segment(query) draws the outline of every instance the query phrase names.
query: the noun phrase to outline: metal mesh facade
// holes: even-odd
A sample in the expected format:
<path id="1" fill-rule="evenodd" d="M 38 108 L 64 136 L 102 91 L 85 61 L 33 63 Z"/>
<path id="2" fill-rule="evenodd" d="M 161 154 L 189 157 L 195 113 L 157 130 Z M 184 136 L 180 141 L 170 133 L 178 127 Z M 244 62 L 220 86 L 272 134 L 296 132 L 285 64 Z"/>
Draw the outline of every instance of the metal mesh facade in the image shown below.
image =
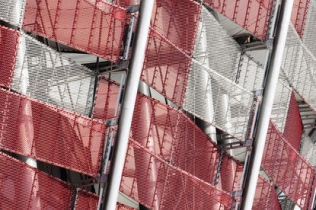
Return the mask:
<path id="1" fill-rule="evenodd" d="M 18 1 L 14 0 L 1 0 L 0 3 L 0 19 L 9 23 L 15 26 L 20 27 L 22 26 L 24 11 L 26 0 L 22 0 Z"/>
<path id="2" fill-rule="evenodd" d="M 99 171 L 100 158 L 102 154 L 106 128 L 104 123 L 87 118 L 75 113 L 42 103 L 17 94 L 0 89 L 0 110 L 1 108 L 0 117 L 1 121 L 0 136 L 0 140 L 1 148 L 26 156 L 31 157 L 56 165 L 87 174 L 95 177 Z"/>
<path id="3" fill-rule="evenodd" d="M 39 0 L 41 1 L 32 0 L 28 0 L 26 6 L 23 25 L 23 29 L 40 35 L 75 48 L 82 51 L 93 54 L 100 57 L 114 62 L 118 62 L 121 50 L 123 39 L 123 35 L 128 18 L 127 11 L 124 9 L 104 1 L 95 1 L 77 0 L 61 1 L 55 0 L 49 1 Z"/>

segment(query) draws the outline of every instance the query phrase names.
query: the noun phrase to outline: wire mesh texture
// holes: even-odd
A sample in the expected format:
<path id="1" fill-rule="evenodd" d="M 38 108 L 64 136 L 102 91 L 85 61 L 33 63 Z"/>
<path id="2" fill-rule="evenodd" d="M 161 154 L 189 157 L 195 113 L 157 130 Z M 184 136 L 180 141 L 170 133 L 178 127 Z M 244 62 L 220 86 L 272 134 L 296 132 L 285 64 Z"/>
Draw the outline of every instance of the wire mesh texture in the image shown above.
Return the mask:
<path id="1" fill-rule="evenodd" d="M 2 26 L 0 26 L 0 79 L 0 86 L 5 86 L 3 87 L 9 88 L 10 87 L 13 75 L 14 68 L 16 56 L 18 50 L 18 46 L 20 34 L 18 31 Z"/>
<path id="2" fill-rule="evenodd" d="M 249 117 L 253 107 L 253 94 L 235 83 L 219 74 L 214 70 L 193 61 L 191 67 L 184 106 L 185 110 L 209 123 L 242 141 L 244 140 L 248 126 Z"/>
<path id="3" fill-rule="evenodd" d="M 191 60 L 189 56 L 175 46 L 162 36 L 155 31 L 151 30 L 149 36 L 149 37 L 141 79 L 153 88 L 170 100 L 179 106 L 182 106 L 184 97 Z"/>
<path id="4" fill-rule="evenodd" d="M 97 209 L 98 205 L 98 201 L 99 197 L 95 194 L 79 189 L 77 193 L 75 205 L 75 209 L 81 210 L 90 209 Z"/>
<path id="5" fill-rule="evenodd" d="M 85 174 L 92 176 L 96 176 L 99 171 L 100 161 L 102 154 L 106 129 L 105 123 L 85 117 L 75 113 L 67 111 L 58 107 L 53 106 L 10 92 L 6 90 L 0 89 L 0 120 L 1 124 L 0 133 L 0 148 L 13 152 L 40 160 L 44 162 L 59 166 Z"/>
<path id="6" fill-rule="evenodd" d="M 294 0 L 294 2 L 292 10 L 291 21 L 296 31 L 299 35 L 301 37 L 303 36 L 305 28 L 306 20 L 308 13 L 310 2 L 312 0 Z"/>
<path id="7" fill-rule="evenodd" d="M 299 151 L 302 136 L 303 132 L 303 126 L 300 114 L 300 112 L 295 96 L 294 91 L 292 91 L 291 94 L 290 104 L 289 105 L 288 112 L 284 129 L 283 136 L 292 147 L 296 149 L 296 151 Z"/>
<path id="8" fill-rule="evenodd" d="M 270 16 L 270 12 L 273 4 L 273 0 L 267 0 L 263 1 L 257 0 L 249 0 L 245 1 L 235 0 L 205 0 L 204 2 L 210 6 L 211 8 L 220 13 L 237 24 L 241 26 L 252 34 L 263 40 L 265 40 L 268 28 L 268 25 Z"/>
<path id="9" fill-rule="evenodd" d="M 274 185 L 261 176 L 259 174 L 257 185 L 253 203 L 253 210 L 264 210 L 262 209 L 271 210 L 281 210 L 280 204 L 279 202 L 277 193 L 276 193 Z"/>
<path id="10" fill-rule="evenodd" d="M 314 78 L 315 70 L 316 59 L 313 55 L 306 47 L 302 42 L 300 38 L 296 32 L 295 33 L 294 26 L 290 25 L 285 48 L 282 64 L 282 68 L 284 72 L 287 79 L 291 85 L 307 104 L 309 104 L 316 111 L 316 96 L 314 93 L 315 87 L 316 89 L 315 82 L 315 76 Z"/>
<path id="11" fill-rule="evenodd" d="M 73 197 L 73 188 L 68 184 L 50 176 L 15 159 L 0 152 L 0 208 L 3 209 L 42 209 L 70 209 L 71 201 Z"/>
<path id="12" fill-rule="evenodd" d="M 0 3 L 0 19 L 9 23 L 20 28 L 22 25 L 24 12 L 26 0 L 18 0 L 20 1 L 12 0 L 1 0 Z"/>
<path id="13" fill-rule="evenodd" d="M 196 2 L 192 0 L 157 0 L 154 9 L 151 21 L 151 26 L 156 32 L 176 46 L 184 52 L 190 56 L 193 52 L 194 44 L 198 26 L 199 20 L 199 16 L 201 12 L 201 4 Z"/>
<path id="14" fill-rule="evenodd" d="M 308 209 L 310 200 L 311 191 L 313 188 L 313 180 L 315 169 L 300 155 L 296 149 L 292 147 L 282 135 L 282 134 L 276 127 L 276 125 L 271 122 L 269 126 L 263 157 L 261 165 L 267 174 L 278 187 L 293 201 L 302 209 Z"/>
<path id="15" fill-rule="evenodd" d="M 305 45 L 314 56 L 316 55 L 316 50 L 315 35 L 316 31 L 315 27 L 316 23 L 316 1 L 314 0 L 310 0 L 308 9 L 308 13 L 306 19 L 302 40 Z"/>
<path id="16" fill-rule="evenodd" d="M 316 157 L 315 159 L 316 154 L 316 150 L 315 139 L 313 139 L 309 136 L 305 134 L 302 139 L 301 144 L 300 152 L 303 157 L 313 166 L 315 167 L 316 165 Z"/>
<path id="17" fill-rule="evenodd" d="M 197 34 L 193 56 L 194 59 L 201 64 L 211 68 L 215 70 L 220 74 L 233 81 L 235 81 L 237 72 L 238 64 L 241 52 L 241 48 L 236 41 L 232 39 L 225 29 L 224 29 L 210 12 L 203 6 L 200 19 L 199 29 Z"/>
<path id="18" fill-rule="evenodd" d="M 11 88 L 15 91 L 28 96 L 66 109 L 72 111 L 88 116 L 91 112 L 92 106 L 93 89 L 95 77 L 94 72 L 83 66 L 63 56 L 59 53 L 22 32 L 19 45 Z"/>
<path id="19" fill-rule="evenodd" d="M 121 49 L 123 44 L 123 40 L 126 24 L 129 18 L 126 10 L 122 8 L 104 1 L 88 0 L 70 0 L 66 1 L 52 0 L 48 1 L 40 0 L 27 0 L 24 18 L 23 29 L 67 45 L 77 49 L 97 56 L 113 62 L 118 62 L 121 54 Z"/>

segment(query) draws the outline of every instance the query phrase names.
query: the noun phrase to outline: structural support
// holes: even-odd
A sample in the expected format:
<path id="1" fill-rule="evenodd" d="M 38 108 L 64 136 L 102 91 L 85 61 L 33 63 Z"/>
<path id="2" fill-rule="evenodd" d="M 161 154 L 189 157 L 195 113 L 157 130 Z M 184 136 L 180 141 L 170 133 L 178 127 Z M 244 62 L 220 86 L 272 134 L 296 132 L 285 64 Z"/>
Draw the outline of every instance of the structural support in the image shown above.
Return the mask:
<path id="1" fill-rule="evenodd" d="M 121 109 L 121 114 L 120 116 L 116 142 L 114 147 L 114 151 L 112 159 L 106 194 L 105 197 L 105 206 L 104 204 L 106 210 L 115 210 L 121 179 L 123 169 L 125 160 L 132 119 L 137 93 L 138 86 L 143 65 L 145 54 L 146 47 L 149 31 L 150 22 L 154 4 L 154 0 L 141 1 L 140 10 L 138 20 L 138 25 L 136 33 L 136 38 L 127 79 L 123 101 Z"/>
<path id="2" fill-rule="evenodd" d="M 272 108 L 280 70 L 282 61 L 283 51 L 284 51 L 287 34 L 288 29 L 290 21 L 293 4 L 293 0 L 286 0 L 281 2 L 280 18 L 277 26 L 275 39 L 271 56 L 271 60 L 268 68 L 268 72 L 264 90 L 262 100 L 262 104 L 258 121 L 258 125 L 257 130 L 255 137 L 254 143 L 249 165 L 249 170 L 247 174 L 241 207 L 242 210 L 251 210 L 256 189 L 257 182 L 265 144 Z"/>

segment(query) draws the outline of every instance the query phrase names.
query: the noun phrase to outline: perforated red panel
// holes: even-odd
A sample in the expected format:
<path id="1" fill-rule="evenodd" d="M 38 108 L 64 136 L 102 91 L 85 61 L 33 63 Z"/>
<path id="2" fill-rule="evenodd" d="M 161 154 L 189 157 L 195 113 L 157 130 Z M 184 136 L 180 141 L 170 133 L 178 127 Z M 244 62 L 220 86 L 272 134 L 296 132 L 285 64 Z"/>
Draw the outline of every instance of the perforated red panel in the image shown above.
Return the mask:
<path id="1" fill-rule="evenodd" d="M 128 17 L 126 10 L 117 6 L 110 4 L 105 1 L 87 0 L 69 0 L 65 1 L 53 0 L 48 1 L 44 0 L 27 0 L 26 9 L 24 19 L 23 29 L 57 41 L 85 52 L 96 55 L 102 58 L 115 62 L 119 61 L 125 27 Z"/>
<path id="2" fill-rule="evenodd" d="M 146 52 L 146 55 L 143 69 L 141 79 L 151 86 L 170 100 L 180 106 L 183 104 L 185 90 L 191 61 L 191 58 L 184 53 L 178 49 L 164 38 L 153 31 L 151 31 L 150 34 Z"/>
<path id="3" fill-rule="evenodd" d="M 199 22 L 199 18 L 201 11 L 201 4 L 198 3 L 191 0 L 157 0 L 156 5 L 153 12 L 151 24 L 152 27 L 157 33 L 161 35 L 184 52 L 190 55 L 193 53 L 195 39 Z"/>
<path id="4" fill-rule="evenodd" d="M 39 209 L 70 209 L 71 207 L 73 195 L 73 190 L 71 186 L 46 174 L 28 166 L 25 164 L 2 153 L 0 153 L 0 209 L 24 209 L 28 210 Z"/>
<path id="5" fill-rule="evenodd" d="M 292 147 L 277 129 L 275 125 L 271 122 L 269 126 L 265 147 L 262 163 L 261 165 L 265 171 L 277 186 L 292 200 L 300 207 L 303 209 L 307 209 L 308 205 L 308 200 L 313 183 L 312 182 L 315 170 L 297 151 L 296 149 Z"/>
<path id="6" fill-rule="evenodd" d="M 93 118 L 106 120 L 104 119 L 109 119 L 120 116 L 119 115 L 119 111 L 120 109 L 118 107 L 118 111 L 117 116 L 115 116 L 115 112 L 116 106 L 118 102 L 119 92 L 119 84 L 103 77 L 100 77 L 98 82 L 98 86 L 96 96 L 94 107 L 94 109 Z"/>
<path id="7" fill-rule="evenodd" d="M 77 196 L 75 209 L 80 210 L 95 209 L 93 210 L 97 209 L 98 205 L 98 199 L 99 199 L 97 195 L 90 193 L 87 192 L 82 190 L 79 190 Z"/>
<path id="8" fill-rule="evenodd" d="M 273 0 L 205 0 L 204 2 L 208 5 L 215 10 L 228 18 L 262 40 L 266 39 L 267 28 L 270 15 L 271 8 L 272 6 Z"/>
<path id="9" fill-rule="evenodd" d="M 117 210 L 137 210 L 135 208 L 129 207 L 125 205 L 118 203 L 117 202 L 116 209 Z"/>
<path id="10" fill-rule="evenodd" d="M 220 179 L 221 189 L 227 192 L 231 192 L 239 190 L 241 190 L 241 182 L 243 171 L 243 164 L 239 163 L 231 157 L 227 155 L 224 155 L 221 166 L 220 175 Z"/>
<path id="11" fill-rule="evenodd" d="M 259 176 L 254 199 L 253 206 L 252 210 L 273 210 L 281 210 L 281 207 L 278 200 L 278 196 L 273 185 L 265 179 L 263 177 Z"/>
<path id="12" fill-rule="evenodd" d="M 306 19 L 308 11 L 309 5 L 310 0 L 294 0 L 293 8 L 292 10 L 291 21 L 300 37 L 302 37 L 303 36 Z"/>
<path id="13" fill-rule="evenodd" d="M 0 142 L 1 148 L 50 163 L 89 175 L 96 176 L 99 171 L 100 159 L 102 154 L 105 135 L 106 125 L 101 122 L 87 118 L 77 114 L 39 102 L 17 94 L 0 89 L 0 120 L 1 124 L 0 131 Z"/>
<path id="14" fill-rule="evenodd" d="M 290 145 L 298 151 L 299 149 L 303 131 L 303 126 L 297 102 L 293 91 L 292 93 L 288 111 L 283 135 L 284 137 Z"/>
<path id="15" fill-rule="evenodd" d="M 144 205 L 151 209 L 221 209 L 230 208 L 232 201 L 232 196 L 229 194 L 219 189 L 180 169 L 173 163 L 155 155 L 135 141 L 131 140 L 127 155 L 124 171 L 126 175 L 129 169 L 129 165 L 135 163 L 136 160 L 142 158 L 142 156 L 148 156 L 146 168 L 137 170 L 137 175 L 130 177 L 123 176 L 120 190 L 127 195 L 130 196 Z M 155 179 L 152 178 L 151 174 L 155 174 Z M 146 191 L 139 190 L 143 188 L 147 188 Z M 141 178 L 137 177 L 141 174 Z"/>
<path id="16" fill-rule="evenodd" d="M 16 57 L 19 40 L 20 33 L 19 32 L 9 28 L 2 26 L 0 26 L 0 86 L 9 87 L 11 86 L 11 84 L 13 73 Z"/>

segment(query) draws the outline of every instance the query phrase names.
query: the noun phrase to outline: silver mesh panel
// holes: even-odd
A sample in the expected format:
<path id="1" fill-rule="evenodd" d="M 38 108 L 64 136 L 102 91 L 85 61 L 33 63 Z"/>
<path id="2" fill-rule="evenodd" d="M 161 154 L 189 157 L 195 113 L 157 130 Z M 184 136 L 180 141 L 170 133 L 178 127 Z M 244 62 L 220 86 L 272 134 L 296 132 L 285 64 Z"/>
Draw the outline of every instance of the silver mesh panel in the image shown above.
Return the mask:
<path id="1" fill-rule="evenodd" d="M 211 69 L 194 61 L 192 61 L 184 104 L 184 109 L 194 115 L 215 126 L 240 140 L 244 140 L 245 134 L 247 129 L 249 117 L 252 109 L 253 95 L 248 91 Z"/>
<path id="2" fill-rule="evenodd" d="M 310 0 L 310 2 L 308 12 L 304 29 L 303 37 L 302 38 L 303 42 L 305 45 L 311 52 L 315 57 L 316 55 L 316 44 L 315 40 L 316 28 L 316 1 L 314 0 Z"/>
<path id="3" fill-rule="evenodd" d="M 301 144 L 301 148 L 300 152 L 305 159 L 313 166 L 316 166 L 316 147 L 315 142 L 314 144 L 309 136 L 304 136 L 302 141 Z"/>
<path id="4" fill-rule="evenodd" d="M 310 106 L 316 109 L 316 96 L 314 93 L 316 88 L 315 73 L 316 63 L 316 59 L 310 51 L 306 47 L 302 42 L 300 38 L 297 34 L 293 26 L 290 25 L 287 39 L 282 64 L 282 68 L 289 82 L 293 87 L 303 98 Z"/>
<path id="5" fill-rule="evenodd" d="M 238 44 L 231 38 L 227 32 L 218 22 L 215 18 L 206 8 L 202 7 L 201 17 L 201 21 L 199 25 L 199 30 L 197 35 L 195 48 L 193 58 L 199 61 L 202 65 L 206 65 L 215 70 L 220 74 L 234 81 L 236 78 L 237 68 L 240 56 L 240 48 Z"/>
<path id="6" fill-rule="evenodd" d="M 22 33 L 20 40 L 18 54 L 15 67 L 13 80 L 11 88 L 20 93 L 39 100 L 56 105 L 61 107 L 84 115 L 88 115 L 92 106 L 92 101 L 94 78 L 94 73 L 90 70 L 69 59 L 62 56 L 61 54 L 46 46 L 26 34 Z"/>
<path id="7" fill-rule="evenodd" d="M 24 13 L 25 5 L 26 0 L 0 0 L 0 19 L 10 23 L 16 26 L 20 27 L 22 26 L 23 18 Z"/>

